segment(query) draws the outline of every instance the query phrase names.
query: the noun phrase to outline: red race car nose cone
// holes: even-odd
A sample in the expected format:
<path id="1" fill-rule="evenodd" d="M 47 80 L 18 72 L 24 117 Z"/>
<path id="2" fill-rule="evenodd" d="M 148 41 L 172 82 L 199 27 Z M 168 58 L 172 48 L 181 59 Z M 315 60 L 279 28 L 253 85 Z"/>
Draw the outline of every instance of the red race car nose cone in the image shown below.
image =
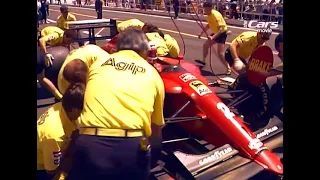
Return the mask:
<path id="1" fill-rule="evenodd" d="M 268 170 L 279 175 L 282 175 L 283 173 L 283 166 L 281 162 L 279 157 L 278 157 L 270 151 L 268 150 L 263 150 L 255 159 L 255 161 L 267 170 Z"/>
<path id="2" fill-rule="evenodd" d="M 257 48 L 251 56 L 248 63 L 247 69 L 247 73 L 248 79 L 250 83 L 256 86 L 258 86 L 267 79 L 267 75 L 266 73 L 270 70 L 269 69 L 273 67 L 273 62 L 274 62 L 272 50 L 267 46 L 262 46 L 258 48 Z"/>

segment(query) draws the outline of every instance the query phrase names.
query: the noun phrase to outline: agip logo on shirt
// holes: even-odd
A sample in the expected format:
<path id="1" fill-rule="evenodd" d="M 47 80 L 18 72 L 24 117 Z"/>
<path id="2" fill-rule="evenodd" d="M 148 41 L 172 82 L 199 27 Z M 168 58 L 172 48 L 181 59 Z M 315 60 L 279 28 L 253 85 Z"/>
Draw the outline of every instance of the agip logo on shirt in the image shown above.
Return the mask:
<path id="1" fill-rule="evenodd" d="M 121 71 L 131 71 L 132 74 L 136 75 L 138 73 L 145 73 L 146 69 L 144 67 L 136 65 L 134 62 L 123 62 L 121 61 L 117 62 L 116 63 L 114 58 L 111 58 L 106 61 L 106 62 L 101 65 L 101 67 L 104 66 L 113 66 L 116 70 Z"/>

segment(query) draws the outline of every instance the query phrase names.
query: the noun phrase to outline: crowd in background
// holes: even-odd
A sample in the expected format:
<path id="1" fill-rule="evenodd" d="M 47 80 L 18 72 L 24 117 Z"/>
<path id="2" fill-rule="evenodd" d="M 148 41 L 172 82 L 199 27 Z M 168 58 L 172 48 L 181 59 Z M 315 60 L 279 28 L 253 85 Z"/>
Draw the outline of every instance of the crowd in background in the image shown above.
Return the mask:
<path id="1" fill-rule="evenodd" d="M 233 19 L 255 20 L 266 21 L 276 21 L 280 24 L 284 23 L 283 22 L 283 0 L 192 0 L 188 1 L 184 0 L 103 0 L 105 6 L 112 6 L 128 8 L 138 8 L 146 10 L 148 9 L 153 10 L 164 10 L 166 4 L 167 10 L 171 9 L 177 11 L 177 13 L 194 13 L 194 8 L 193 10 L 192 5 L 199 14 L 203 14 L 202 4 L 207 1 L 211 1 L 215 4 L 215 8 L 226 18 Z M 95 0 L 73 0 L 74 3 L 80 6 L 87 5 L 93 5 Z M 58 3 L 61 3 L 61 0 L 54 0 Z M 178 8 L 174 9 L 176 5 Z"/>

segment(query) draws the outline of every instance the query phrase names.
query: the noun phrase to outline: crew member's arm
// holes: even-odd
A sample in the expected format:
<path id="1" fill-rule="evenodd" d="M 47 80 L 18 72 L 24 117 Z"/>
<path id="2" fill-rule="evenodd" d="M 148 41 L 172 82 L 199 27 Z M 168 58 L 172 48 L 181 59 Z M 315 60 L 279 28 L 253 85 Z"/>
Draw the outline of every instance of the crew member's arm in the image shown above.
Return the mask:
<path id="1" fill-rule="evenodd" d="M 76 17 L 74 16 L 76 15 L 70 14 L 69 15 L 70 18 L 69 21 L 77 21 Z"/>
<path id="2" fill-rule="evenodd" d="M 63 151 L 62 156 L 59 167 L 56 170 L 58 176 L 66 176 L 68 174 L 72 167 L 72 149 L 74 145 L 75 141 L 75 140 L 79 134 L 79 132 L 80 131 L 76 130 L 72 132 L 71 140 L 66 146 Z"/>
<path id="3" fill-rule="evenodd" d="M 159 75 L 158 74 L 155 78 L 157 93 L 154 106 L 154 112 L 152 113 L 151 120 L 151 126 L 152 134 L 150 138 L 149 137 L 152 146 L 155 147 L 161 147 L 162 143 L 162 128 L 165 123 L 164 120 L 163 112 L 163 108 L 165 93 L 163 81 Z"/>
<path id="4" fill-rule="evenodd" d="M 239 57 L 237 53 L 237 48 L 241 45 L 237 42 L 239 41 L 235 41 L 231 43 L 230 48 L 230 52 L 233 58 L 234 59 L 240 58 Z"/>
<path id="5" fill-rule="evenodd" d="M 59 38 L 60 38 L 58 34 L 56 33 L 52 34 L 50 34 L 40 38 L 39 40 L 40 50 L 45 53 L 47 53 L 46 46 L 48 42 L 49 44 L 49 42 L 57 40 Z"/>
<path id="6" fill-rule="evenodd" d="M 44 167 L 48 174 L 54 174 L 57 172 L 57 168 L 59 167 L 62 155 L 62 153 L 57 141 L 53 139 L 47 139 L 40 142 L 42 143 L 41 147 L 43 147 L 43 151 Z"/>
<path id="7" fill-rule="evenodd" d="M 275 67 L 276 68 L 271 68 L 268 73 L 268 76 L 272 76 L 279 75 L 283 74 L 283 63 L 281 63 L 281 64 Z"/>
<path id="8" fill-rule="evenodd" d="M 60 15 L 59 17 L 58 15 L 57 22 L 57 27 L 58 27 L 63 30 L 64 30 L 63 22 L 61 17 L 63 15 Z"/>
<path id="9" fill-rule="evenodd" d="M 46 44 L 52 42 L 50 41 L 54 41 L 60 38 L 60 36 L 56 33 L 52 34 L 50 34 L 39 39 L 40 52 L 41 51 L 45 53 L 45 63 L 46 67 L 48 67 L 52 65 L 52 60 L 55 58 L 52 55 L 47 52 L 46 48 Z"/>
<path id="10" fill-rule="evenodd" d="M 199 39 L 201 37 L 203 33 L 208 31 L 210 27 L 209 28 L 209 24 L 207 24 L 204 28 L 203 30 L 202 28 L 202 30 L 198 36 Z"/>
<path id="11" fill-rule="evenodd" d="M 42 85 L 52 93 L 57 99 L 61 99 L 62 97 L 62 95 L 52 82 L 47 78 L 45 76 L 45 70 L 43 70 L 42 73 L 37 74 L 37 78 L 39 81 L 41 85 Z"/>

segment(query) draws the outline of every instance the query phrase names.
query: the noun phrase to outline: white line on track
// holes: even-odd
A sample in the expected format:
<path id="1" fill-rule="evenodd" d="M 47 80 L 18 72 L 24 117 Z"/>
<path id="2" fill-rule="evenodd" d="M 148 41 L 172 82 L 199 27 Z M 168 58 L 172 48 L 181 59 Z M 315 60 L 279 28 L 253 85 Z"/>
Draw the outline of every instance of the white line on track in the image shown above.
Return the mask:
<path id="1" fill-rule="evenodd" d="M 111 10 L 102 10 L 105 12 L 109 12 L 123 14 L 127 14 L 136 15 L 152 17 L 160 18 L 165 19 L 171 19 L 170 17 L 155 15 L 147 14 L 132 12 L 117 11 Z M 255 29 L 240 27 L 236 26 L 228 25 L 228 27 L 236 29 L 247 30 L 255 30 Z M 71 6 L 68 8 L 80 9 L 84 9 L 92 11 L 96 11 L 94 9 L 82 7 L 71 7 Z M 191 22 L 195 22 L 194 20 L 182 19 L 177 19 L 174 21 L 180 21 Z M 272 34 L 276 35 L 280 34 L 276 32 L 272 32 Z M 203 24 L 207 24 L 206 22 L 202 22 Z M 56 5 L 51 5 L 54 6 L 58 6 Z"/>
<path id="2" fill-rule="evenodd" d="M 100 33 L 106 28 L 103 28 L 94 35 L 97 37 L 101 37 Z M 55 20 L 47 19 L 48 22 L 52 23 L 56 23 L 56 21 Z M 80 31 L 85 34 L 89 34 L 89 31 Z M 88 41 L 84 43 L 86 44 L 84 45 L 86 45 L 90 42 Z"/>
<path id="3" fill-rule="evenodd" d="M 80 31 L 85 34 L 89 34 L 89 31 Z M 101 35 L 97 33 L 95 36 L 97 37 L 101 37 Z"/>

